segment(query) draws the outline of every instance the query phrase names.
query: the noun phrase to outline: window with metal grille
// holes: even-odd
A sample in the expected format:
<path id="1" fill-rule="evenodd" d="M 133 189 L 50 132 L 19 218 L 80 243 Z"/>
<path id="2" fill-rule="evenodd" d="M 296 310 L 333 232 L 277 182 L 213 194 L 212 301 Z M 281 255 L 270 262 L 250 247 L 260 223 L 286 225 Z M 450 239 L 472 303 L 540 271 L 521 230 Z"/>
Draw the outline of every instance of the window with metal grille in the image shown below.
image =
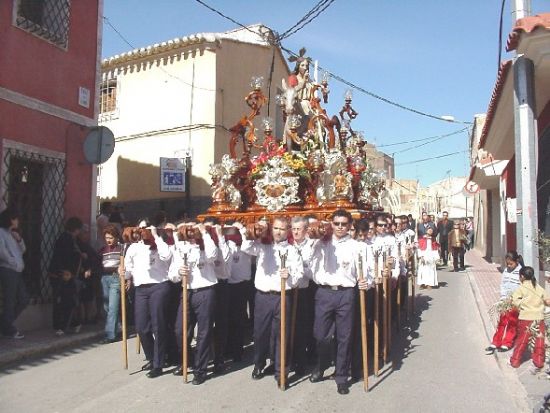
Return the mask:
<path id="1" fill-rule="evenodd" d="M 70 0 L 14 0 L 16 15 L 14 24 L 18 27 L 55 44 L 66 49 L 68 44 L 68 38 L 70 10 Z"/>
<path id="2" fill-rule="evenodd" d="M 100 113 L 106 113 L 115 111 L 116 107 L 117 83 L 117 79 L 110 79 L 100 84 Z"/>

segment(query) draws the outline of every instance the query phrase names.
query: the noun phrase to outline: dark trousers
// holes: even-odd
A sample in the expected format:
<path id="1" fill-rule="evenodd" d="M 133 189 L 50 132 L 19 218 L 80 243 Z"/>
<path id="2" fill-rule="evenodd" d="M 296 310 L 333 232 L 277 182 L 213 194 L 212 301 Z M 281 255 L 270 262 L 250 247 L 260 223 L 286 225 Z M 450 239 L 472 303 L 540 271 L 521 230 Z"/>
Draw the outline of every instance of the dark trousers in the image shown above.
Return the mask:
<path id="1" fill-rule="evenodd" d="M 228 309 L 228 349 L 234 360 L 240 360 L 242 356 L 244 343 L 244 337 L 247 315 L 246 311 L 247 303 L 247 297 L 250 281 L 243 281 L 243 282 L 232 284 L 228 284 L 228 291 L 229 301 L 231 304 Z"/>
<path id="2" fill-rule="evenodd" d="M 169 364 L 177 364 L 181 363 L 179 355 L 176 333 L 176 323 L 180 298 L 182 289 L 181 283 L 170 283 L 170 291 L 168 300 L 167 319 L 166 357 Z"/>
<path id="3" fill-rule="evenodd" d="M 337 384 L 345 384 L 348 378 L 351 361 L 351 349 L 355 310 L 355 302 L 356 288 L 349 288 L 341 290 L 333 290 L 319 286 L 315 296 L 315 307 L 314 336 L 317 342 L 317 348 L 320 360 L 327 359 L 330 355 L 331 326 L 335 324 L 336 350 L 336 359 L 335 380 Z"/>
<path id="4" fill-rule="evenodd" d="M 215 297 L 216 301 L 215 308 L 214 333 L 214 364 L 223 364 L 225 352 L 227 344 L 229 315 L 229 286 L 227 280 L 218 280 L 218 282 L 215 286 Z"/>
<path id="5" fill-rule="evenodd" d="M 465 269 L 464 260 L 464 248 L 462 247 L 452 247 L 453 261 L 453 266 L 455 271 L 459 269 L 459 264 L 461 269 Z"/>
<path id="6" fill-rule="evenodd" d="M 171 281 L 167 281 L 160 283 L 148 284 L 137 286 L 135 293 L 135 318 L 136 330 L 140 337 L 142 346 L 144 350 L 147 360 L 152 361 L 154 368 L 162 368 L 164 364 L 166 348 L 167 330 L 167 318 L 168 300 L 170 293 Z"/>
<path id="7" fill-rule="evenodd" d="M 296 312 L 296 322 L 294 336 L 293 362 L 295 365 L 297 371 L 302 370 L 306 367 L 308 358 L 308 352 L 313 351 L 313 310 L 314 290 L 308 287 L 298 289 L 297 308 L 292 310 Z"/>
<path id="8" fill-rule="evenodd" d="M 444 265 L 447 265 L 448 261 L 448 256 L 449 252 L 448 245 L 447 235 L 444 236 L 440 238 L 443 238 L 440 243 L 440 256 L 444 263 Z"/>
<path id="9" fill-rule="evenodd" d="M 277 378 L 280 374 L 280 328 L 281 322 L 280 317 L 281 305 L 281 298 L 279 294 L 264 293 L 258 290 L 255 297 L 254 328 L 254 363 L 256 368 L 263 369 L 266 363 L 266 359 L 270 356 L 270 344 L 272 340 L 274 344 L 273 350 L 275 365 L 275 375 Z M 286 337 L 290 339 L 290 322 L 292 299 L 292 295 L 287 290 L 285 307 L 286 311 Z"/>
<path id="10" fill-rule="evenodd" d="M 2 316 L 0 320 L 1 332 L 5 335 L 14 335 L 17 331 L 13 324 L 24 308 L 28 305 L 29 299 L 21 274 L 8 268 L 0 267 L 0 283 L 3 295 L 3 309 Z"/>
<path id="11" fill-rule="evenodd" d="M 79 323 L 76 309 L 78 305 L 78 292 L 76 282 L 73 277 L 73 279 L 67 281 L 60 279 L 52 279 L 51 283 L 53 291 L 53 303 L 52 307 L 53 313 L 53 328 L 56 330 L 65 330 L 71 326 L 75 326 Z"/>
<path id="12" fill-rule="evenodd" d="M 213 326 L 215 314 L 216 299 L 214 286 L 202 289 L 194 290 L 188 289 L 188 328 L 187 335 L 188 347 L 190 345 L 195 325 L 197 326 L 196 345 L 193 366 L 194 373 L 199 375 L 206 374 L 212 341 Z M 182 301 L 181 299 L 176 322 L 176 335 L 180 352 L 183 351 L 183 314 Z"/>

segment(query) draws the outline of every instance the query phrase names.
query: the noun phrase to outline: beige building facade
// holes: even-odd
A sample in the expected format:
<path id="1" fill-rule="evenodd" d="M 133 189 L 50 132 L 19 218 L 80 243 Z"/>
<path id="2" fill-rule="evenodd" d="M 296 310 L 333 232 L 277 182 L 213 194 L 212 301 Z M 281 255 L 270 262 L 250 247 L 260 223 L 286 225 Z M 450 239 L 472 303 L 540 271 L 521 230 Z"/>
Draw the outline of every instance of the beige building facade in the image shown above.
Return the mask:
<path id="1" fill-rule="evenodd" d="M 265 40 L 272 34 L 266 26 L 257 25 L 224 33 L 197 34 L 172 40 L 105 59 L 102 64 L 103 85 L 99 123 L 110 128 L 115 135 L 115 150 L 113 156 L 100 167 L 98 182 L 98 198 L 102 201 L 108 200 L 124 207 L 125 217 L 131 221 L 141 216 L 149 216 L 160 209 L 165 210 L 172 220 L 186 215 L 193 216 L 206 210 L 210 204 L 211 195 L 209 169 L 210 164 L 220 161 L 223 154 L 228 152 L 230 134 L 229 129 L 250 111 L 243 98 L 251 91 L 250 81 L 253 76 L 262 76 L 264 80 L 263 94 L 271 96 L 269 114 L 274 121 L 276 135 L 282 134 L 282 113 L 274 98 L 281 88 L 281 79 L 288 77 L 289 68 L 279 48 L 271 45 Z M 160 160 L 164 157 L 190 161 L 188 192 L 161 192 Z M 267 104 L 257 118 L 259 124 L 261 118 L 268 115 Z M 271 76 L 271 90 L 266 89 Z"/>

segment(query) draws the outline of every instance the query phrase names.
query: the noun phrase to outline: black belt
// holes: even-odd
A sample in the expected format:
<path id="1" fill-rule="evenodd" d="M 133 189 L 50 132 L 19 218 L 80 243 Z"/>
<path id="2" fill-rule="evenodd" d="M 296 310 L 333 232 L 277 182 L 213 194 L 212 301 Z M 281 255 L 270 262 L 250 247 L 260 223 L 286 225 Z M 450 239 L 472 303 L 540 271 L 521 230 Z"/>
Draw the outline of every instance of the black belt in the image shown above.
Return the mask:
<path id="1" fill-rule="evenodd" d="M 355 287 L 334 286 L 328 285 L 318 285 L 319 288 L 328 289 L 335 291 L 351 289 Z"/>
<path id="2" fill-rule="evenodd" d="M 258 290 L 259 293 L 266 295 L 280 295 L 281 293 L 282 292 L 274 290 L 268 291 L 264 291 Z M 288 293 L 292 291 L 293 290 L 286 290 L 287 292 Z"/>
<path id="3" fill-rule="evenodd" d="M 193 289 L 191 288 L 186 289 L 190 292 L 194 293 L 209 289 L 214 287 L 217 284 L 214 284 L 209 286 L 198 288 Z"/>

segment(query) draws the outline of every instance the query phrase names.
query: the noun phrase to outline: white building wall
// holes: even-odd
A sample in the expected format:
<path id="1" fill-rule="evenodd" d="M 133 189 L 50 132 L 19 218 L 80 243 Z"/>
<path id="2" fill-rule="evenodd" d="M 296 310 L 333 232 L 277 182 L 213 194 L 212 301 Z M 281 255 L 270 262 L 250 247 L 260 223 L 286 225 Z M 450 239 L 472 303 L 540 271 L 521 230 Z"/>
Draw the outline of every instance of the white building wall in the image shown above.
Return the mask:
<path id="1" fill-rule="evenodd" d="M 117 77 L 117 108 L 111 119 L 101 123 L 113 131 L 116 142 L 114 154 L 101 168 L 99 195 L 101 199 L 114 198 L 120 201 L 180 196 L 182 194 L 160 193 L 160 178 L 159 157 L 181 157 L 184 151 L 191 149 L 193 160 L 193 174 L 205 181 L 190 191 L 195 195 L 208 195 L 208 165 L 213 162 L 214 146 L 214 129 L 199 129 L 188 132 L 180 130 L 194 124 L 215 125 L 216 55 L 214 51 L 204 48 L 193 53 L 188 51 L 175 57 L 160 56 L 149 62 L 140 62 L 108 72 L 107 77 Z M 139 187 L 129 186 L 119 181 L 128 175 L 135 178 L 136 174 L 142 174 Z M 176 132 L 166 132 L 174 127 Z"/>

